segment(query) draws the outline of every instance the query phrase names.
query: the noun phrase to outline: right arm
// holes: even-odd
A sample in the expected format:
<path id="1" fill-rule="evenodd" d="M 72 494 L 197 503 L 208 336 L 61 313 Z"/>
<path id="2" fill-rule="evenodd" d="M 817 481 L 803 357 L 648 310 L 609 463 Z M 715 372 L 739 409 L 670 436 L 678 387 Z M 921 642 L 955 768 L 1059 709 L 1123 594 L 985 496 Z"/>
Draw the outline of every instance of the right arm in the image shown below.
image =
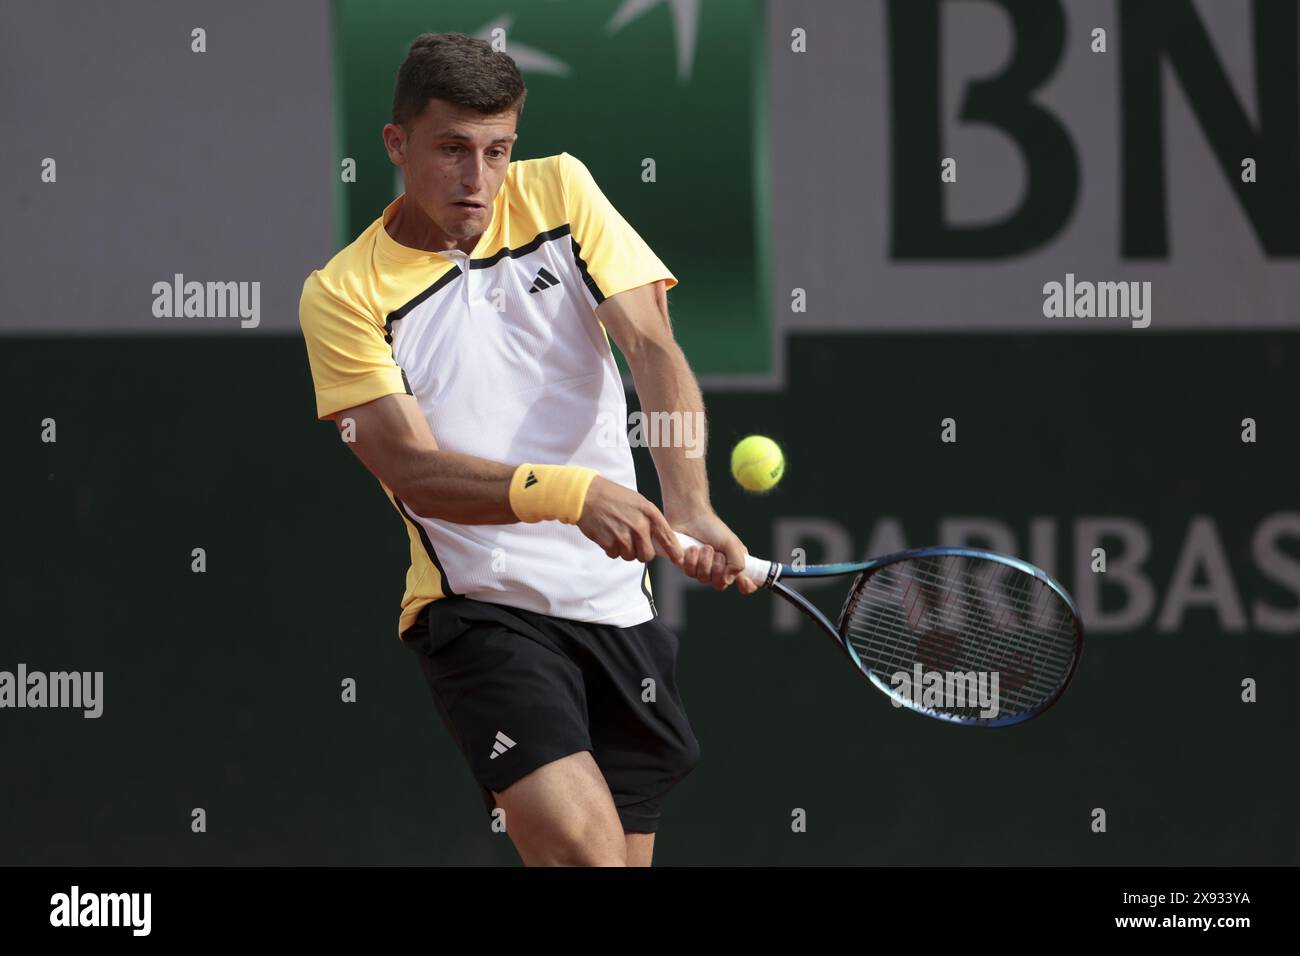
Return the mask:
<path id="1" fill-rule="evenodd" d="M 508 490 L 515 469 L 506 464 L 439 449 L 413 395 L 393 394 L 337 413 L 333 417 L 342 437 L 365 466 L 415 514 L 465 524 L 503 524 L 518 521 L 510 506 Z"/>
<path id="2" fill-rule="evenodd" d="M 462 524 L 508 524 L 520 521 L 510 504 L 510 484 L 518 466 L 440 449 L 414 397 L 406 394 L 391 394 L 329 415 L 360 461 L 415 514 Z M 685 553 L 660 510 L 640 494 L 597 475 L 588 488 L 577 527 L 612 558 L 649 562 L 658 552 L 680 565 Z"/>

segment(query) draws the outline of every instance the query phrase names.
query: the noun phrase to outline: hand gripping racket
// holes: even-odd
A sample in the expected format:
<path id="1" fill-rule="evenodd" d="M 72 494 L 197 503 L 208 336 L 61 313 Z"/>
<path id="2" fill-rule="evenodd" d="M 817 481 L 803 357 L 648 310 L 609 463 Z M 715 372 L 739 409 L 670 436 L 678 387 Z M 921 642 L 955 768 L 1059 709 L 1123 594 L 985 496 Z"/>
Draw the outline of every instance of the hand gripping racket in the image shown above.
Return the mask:
<path id="1" fill-rule="evenodd" d="M 973 548 L 927 547 L 860 562 L 797 567 L 749 556 L 743 573 L 755 583 L 778 594 L 818 624 L 874 685 L 901 706 L 942 721 L 975 726 L 1004 726 L 1032 719 L 1057 701 L 1071 680 L 1082 652 L 1083 625 L 1070 595 L 1044 571 L 1018 558 Z M 783 584 L 784 579 L 852 577 L 852 584 L 835 624 L 800 594 Z M 682 547 L 702 546 L 700 541 L 678 532 Z"/>

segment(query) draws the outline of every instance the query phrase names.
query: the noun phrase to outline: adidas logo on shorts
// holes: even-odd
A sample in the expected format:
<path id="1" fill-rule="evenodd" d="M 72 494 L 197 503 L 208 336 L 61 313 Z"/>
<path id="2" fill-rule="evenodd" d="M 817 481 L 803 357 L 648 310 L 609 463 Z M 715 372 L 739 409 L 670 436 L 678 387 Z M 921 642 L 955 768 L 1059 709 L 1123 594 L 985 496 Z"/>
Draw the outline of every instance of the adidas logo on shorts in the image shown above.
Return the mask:
<path id="1" fill-rule="evenodd" d="M 511 739 L 502 732 L 498 730 L 495 740 L 492 753 L 489 759 L 495 759 L 499 756 L 515 746 L 516 742 Z"/>

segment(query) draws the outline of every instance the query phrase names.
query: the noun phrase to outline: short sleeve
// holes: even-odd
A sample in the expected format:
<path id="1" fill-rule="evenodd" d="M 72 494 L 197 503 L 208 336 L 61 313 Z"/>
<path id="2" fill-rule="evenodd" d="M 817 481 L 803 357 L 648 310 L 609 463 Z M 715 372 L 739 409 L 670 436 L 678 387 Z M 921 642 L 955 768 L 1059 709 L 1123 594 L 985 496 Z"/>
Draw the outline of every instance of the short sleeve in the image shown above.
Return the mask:
<path id="1" fill-rule="evenodd" d="M 328 288 L 317 272 L 306 280 L 300 304 L 300 323 L 305 338 L 315 391 L 318 418 L 327 419 L 339 411 L 369 402 L 389 394 L 404 394 L 410 391 L 403 372 L 396 362 L 382 324 Z"/>
<path id="2" fill-rule="evenodd" d="M 624 291 L 664 279 L 669 290 L 679 282 L 600 190 L 586 165 L 569 153 L 560 153 L 559 166 L 566 211 L 584 280 L 597 303 Z"/>

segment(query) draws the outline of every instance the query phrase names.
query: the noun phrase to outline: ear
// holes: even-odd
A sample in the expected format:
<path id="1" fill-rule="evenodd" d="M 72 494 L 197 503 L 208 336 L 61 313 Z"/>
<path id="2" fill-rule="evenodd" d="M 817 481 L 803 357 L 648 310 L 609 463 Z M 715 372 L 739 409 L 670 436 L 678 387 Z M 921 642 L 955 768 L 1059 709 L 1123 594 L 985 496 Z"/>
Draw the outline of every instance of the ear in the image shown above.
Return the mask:
<path id="1" fill-rule="evenodd" d="M 383 128 L 383 137 L 386 150 L 393 165 L 400 166 L 404 160 L 404 153 L 408 140 L 408 133 L 403 127 L 390 123 Z"/>

